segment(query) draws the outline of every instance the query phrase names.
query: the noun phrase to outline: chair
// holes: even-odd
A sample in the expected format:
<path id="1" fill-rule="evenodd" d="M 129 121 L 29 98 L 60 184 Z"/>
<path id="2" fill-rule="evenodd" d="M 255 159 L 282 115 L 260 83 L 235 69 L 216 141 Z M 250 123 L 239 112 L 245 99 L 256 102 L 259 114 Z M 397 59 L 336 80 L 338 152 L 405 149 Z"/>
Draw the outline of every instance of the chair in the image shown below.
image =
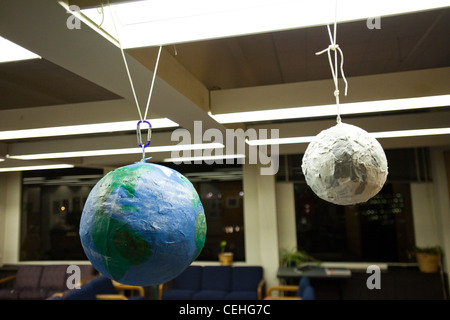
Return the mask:
<path id="1" fill-rule="evenodd" d="M 306 288 L 311 285 L 310 283 L 310 279 L 308 276 L 304 276 L 300 279 L 299 283 L 298 290 L 296 294 L 297 296 L 302 297 L 303 297 L 304 293 Z"/>
<path id="2" fill-rule="evenodd" d="M 231 289 L 232 275 L 232 266 L 203 266 L 201 290 L 193 295 L 192 300 L 223 300 L 226 295 Z"/>
<path id="3" fill-rule="evenodd" d="M 43 267 L 38 286 L 38 288 L 30 288 L 26 290 L 22 290 L 19 294 L 19 299 L 24 300 L 40 300 L 45 299 L 55 293 L 64 291 L 66 288 L 66 275 L 67 265 L 49 265 Z"/>
<path id="4" fill-rule="evenodd" d="M 100 275 L 84 283 L 80 289 L 75 289 L 67 291 L 63 296 L 63 300 L 137 300 L 144 299 L 144 291 L 143 287 L 123 284 L 118 283 L 102 275 Z M 128 296 L 120 292 L 126 292 L 124 291 L 137 292 L 137 295 L 132 295 Z"/>
<path id="5" fill-rule="evenodd" d="M 310 284 L 310 278 L 304 275 L 299 281 L 299 285 L 284 285 L 272 286 L 267 289 L 265 300 L 315 300 L 315 293 L 313 288 Z M 282 296 L 272 296 L 272 292 L 276 291 L 284 294 Z M 295 296 L 285 296 L 284 293 L 288 292 L 295 292 Z"/>
<path id="6" fill-rule="evenodd" d="M 308 285 L 305 289 L 302 296 L 302 300 L 315 300 L 315 292 L 313 287 Z"/>
<path id="7" fill-rule="evenodd" d="M 43 266 L 31 265 L 24 265 L 19 267 L 16 275 L 11 276 L 1 279 L 0 283 L 3 283 L 14 280 L 14 283 L 11 289 L 4 289 L 0 290 L 0 300 L 10 300 L 27 299 L 28 292 L 35 292 L 39 290 L 39 284 L 41 276 L 43 270 Z"/>
<path id="8" fill-rule="evenodd" d="M 258 266 L 237 266 L 232 268 L 232 278 L 231 291 L 225 297 L 226 300 L 261 300 L 263 295 L 263 290 L 265 283 L 263 276 L 263 268 Z"/>
<path id="9" fill-rule="evenodd" d="M 191 265 L 184 271 L 178 276 L 168 283 L 160 284 L 158 287 L 158 294 L 159 300 L 190 300 L 194 294 L 200 290 L 201 284 L 202 266 L 193 266 Z M 170 285 L 170 289 L 166 290 L 164 288 L 169 288 Z"/>

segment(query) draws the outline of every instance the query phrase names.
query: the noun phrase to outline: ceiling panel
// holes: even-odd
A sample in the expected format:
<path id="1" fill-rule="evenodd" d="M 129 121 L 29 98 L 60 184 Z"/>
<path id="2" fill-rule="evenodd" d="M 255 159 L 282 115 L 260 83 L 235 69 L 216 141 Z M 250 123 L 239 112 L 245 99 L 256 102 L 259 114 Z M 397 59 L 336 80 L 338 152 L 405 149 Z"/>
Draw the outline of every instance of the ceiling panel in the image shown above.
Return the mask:
<path id="1" fill-rule="evenodd" d="M 327 28 L 323 26 L 231 38 L 196 42 L 176 45 L 172 51 L 177 52 L 176 59 L 209 88 L 226 89 L 244 87 L 326 79 L 331 77 L 327 55 L 316 56 L 315 53 L 328 47 L 329 43 Z M 344 69 L 346 77 L 450 66 L 450 10 L 443 9 L 405 15 L 381 18 L 381 29 L 368 29 L 365 20 L 338 24 L 337 42 L 344 53 L 345 62 Z"/>
<path id="2" fill-rule="evenodd" d="M 97 85 L 44 59 L 36 59 L 17 62 L 0 63 L 0 110 L 19 108 L 24 108 L 75 103 L 118 99 L 120 97 Z"/>

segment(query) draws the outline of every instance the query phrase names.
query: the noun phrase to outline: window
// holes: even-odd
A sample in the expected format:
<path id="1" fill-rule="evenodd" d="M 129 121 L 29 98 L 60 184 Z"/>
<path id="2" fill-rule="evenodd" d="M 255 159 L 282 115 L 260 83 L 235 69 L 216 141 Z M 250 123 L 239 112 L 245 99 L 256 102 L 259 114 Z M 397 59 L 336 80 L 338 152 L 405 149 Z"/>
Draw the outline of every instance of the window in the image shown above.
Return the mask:
<path id="1" fill-rule="evenodd" d="M 78 232 L 81 215 L 84 204 L 93 186 L 103 175 L 103 170 L 74 168 L 76 169 L 33 171 L 23 172 L 22 203 L 20 245 L 20 261 L 53 260 L 87 260 L 82 248 Z"/>
<path id="2" fill-rule="evenodd" d="M 20 261 L 55 260 L 87 260 L 82 247 L 79 235 L 79 223 L 84 205 L 91 190 L 103 176 L 103 170 L 80 168 L 73 169 L 32 171 L 23 172 L 21 225 L 20 244 Z M 174 169 L 186 176 L 194 185 L 200 197 L 205 210 L 207 225 L 207 234 L 204 248 L 196 260 L 211 261 L 218 261 L 218 255 L 221 241 L 227 241 L 227 250 L 234 252 L 234 260 L 239 261 L 245 261 L 243 213 L 242 170 L 241 165 L 193 165 L 171 165 Z M 165 162 L 164 166 L 171 166 Z"/>
<path id="3" fill-rule="evenodd" d="M 296 216 L 297 246 L 322 261 L 405 262 L 411 261 L 407 251 L 412 249 L 415 243 L 410 190 L 410 182 L 423 181 L 429 181 L 428 149 L 420 149 L 398 149 L 385 151 L 388 160 L 389 174 L 386 183 L 380 192 L 365 203 L 349 206 L 341 206 L 332 204 L 317 197 L 306 183 L 301 169 L 302 155 L 293 155 L 283 156 L 280 160 L 280 169 L 276 180 L 294 182 Z"/>
<path id="4" fill-rule="evenodd" d="M 349 206 L 338 206 L 325 201 L 317 197 L 306 184 L 296 183 L 295 188 L 297 232 L 297 245 L 318 259 L 325 261 L 350 261 L 405 262 L 409 261 L 408 251 L 414 246 L 414 236 L 409 188 L 409 183 L 386 183 L 380 192 L 365 203 Z"/>
<path id="5" fill-rule="evenodd" d="M 234 253 L 234 261 L 245 261 L 244 221 L 243 214 L 243 200 L 242 169 L 241 165 L 223 165 L 215 164 L 211 165 L 199 164 L 192 164 L 188 165 L 172 165 L 171 167 L 186 176 L 193 184 L 199 195 L 205 211 L 207 226 L 207 233 L 204 247 L 196 261 L 218 261 L 218 255 L 221 249 L 219 244 L 223 241 L 227 241 L 226 251 L 230 251 Z M 165 164 L 167 167 L 171 164 Z"/>

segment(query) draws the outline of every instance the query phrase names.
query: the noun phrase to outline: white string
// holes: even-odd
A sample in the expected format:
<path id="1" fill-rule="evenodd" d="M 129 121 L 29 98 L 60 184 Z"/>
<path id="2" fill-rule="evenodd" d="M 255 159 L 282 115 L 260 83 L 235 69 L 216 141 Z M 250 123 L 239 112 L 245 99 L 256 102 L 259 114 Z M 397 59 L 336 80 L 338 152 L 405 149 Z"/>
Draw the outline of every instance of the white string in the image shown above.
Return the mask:
<path id="1" fill-rule="evenodd" d="M 141 109 L 139 104 L 130 72 L 123 48 L 121 43 L 119 34 L 116 25 L 109 0 L 108 1 L 108 6 L 113 24 L 117 38 L 118 43 L 125 66 L 134 98 L 137 110 L 141 121 L 144 121 L 147 117 L 148 112 L 153 91 L 154 85 L 156 79 L 156 75 L 162 49 L 162 46 L 159 46 L 158 54 L 153 74 L 151 83 L 150 90 L 145 111 L 144 117 L 142 116 Z M 152 158 L 145 158 L 145 144 L 140 141 L 142 146 L 142 163 Z M 151 136 L 151 124 L 148 130 L 148 140 Z M 138 137 L 140 136 L 140 129 L 138 124 L 137 130 L 139 130 Z"/>
<path id="2" fill-rule="evenodd" d="M 160 57 L 162 49 L 162 46 L 160 46 L 158 52 L 157 58 L 153 74 L 152 82 L 151 85 L 148 99 L 145 112 L 144 119 L 146 119 L 151 99 L 155 81 L 157 69 L 159 64 Z"/>
<path id="3" fill-rule="evenodd" d="M 111 17 L 117 38 L 119 46 L 125 66 L 129 80 L 131 88 L 140 119 L 140 120 L 144 120 L 140 109 L 139 104 L 134 87 L 134 86 L 130 73 L 125 55 L 121 43 L 119 34 L 117 30 L 110 3 L 108 0 L 108 8 L 110 12 Z"/>
<path id="4" fill-rule="evenodd" d="M 327 51 L 331 71 L 333 79 L 335 85 L 335 89 L 334 94 L 336 99 L 337 113 L 337 123 L 341 123 L 341 120 L 339 106 L 339 98 L 338 75 L 338 52 L 340 53 L 341 59 L 340 67 L 341 71 L 342 77 L 345 83 L 345 95 L 347 95 L 348 87 L 348 83 L 345 77 L 343 69 L 344 59 L 343 53 L 339 46 L 336 42 L 337 18 L 337 0 L 336 2 L 335 18 L 334 27 L 334 36 L 332 35 L 329 24 L 327 25 L 328 31 L 329 36 L 331 44 L 325 49 L 321 51 L 316 53 L 316 55 L 320 55 Z M 333 63 L 331 55 L 331 51 L 334 51 L 334 65 Z"/>
<path id="5" fill-rule="evenodd" d="M 162 49 L 162 46 L 159 47 L 157 58 L 153 74 L 152 81 L 145 111 L 144 117 L 142 116 L 141 109 L 139 105 L 139 101 L 138 101 L 134 86 L 125 55 L 123 48 L 121 44 L 120 38 L 112 11 L 111 6 L 108 0 L 108 6 L 115 31 L 122 56 L 125 66 L 129 80 L 133 95 L 138 113 L 141 121 L 147 118 L 148 111 L 150 104 L 151 99 L 156 76 L 157 69 L 159 64 L 160 57 Z"/>

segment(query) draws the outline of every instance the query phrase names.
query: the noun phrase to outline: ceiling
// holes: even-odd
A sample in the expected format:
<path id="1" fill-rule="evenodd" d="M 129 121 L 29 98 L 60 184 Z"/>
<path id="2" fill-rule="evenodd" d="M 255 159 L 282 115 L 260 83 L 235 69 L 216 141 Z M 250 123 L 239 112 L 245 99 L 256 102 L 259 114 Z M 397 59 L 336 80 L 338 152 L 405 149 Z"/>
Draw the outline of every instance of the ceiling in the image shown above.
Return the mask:
<path id="1" fill-rule="evenodd" d="M 13 41 L 42 56 L 42 59 L 5 63 L 0 63 L 0 131 L 52 126 L 139 119 L 119 49 L 84 25 L 80 31 L 57 28 L 69 15 L 47 0 L 39 7 L 31 5 L 28 12 L 20 11 L 14 1 L 4 1 L 0 10 L 0 35 Z M 218 124 L 207 115 L 213 105 L 221 105 L 219 97 L 231 93 L 276 87 L 325 85 L 326 91 L 301 97 L 298 102 L 326 99 L 334 101 L 330 68 L 326 54 L 319 56 L 314 54 L 330 45 L 325 25 L 306 28 L 164 46 L 149 117 L 167 117 L 192 131 L 193 120 L 203 120 L 203 129 L 212 128 L 226 129 L 232 127 Z M 345 56 L 344 73 L 349 80 L 349 98 L 362 96 L 363 91 L 375 96 L 383 94 L 378 87 L 386 80 L 395 82 L 396 77 L 410 71 L 447 70 L 450 66 L 450 8 L 381 18 L 381 29 L 368 29 L 365 20 L 338 24 L 337 41 Z M 30 150 L 44 152 L 51 150 L 71 151 L 100 145 L 107 149 L 120 145 L 132 147 L 136 144 L 135 132 L 127 132 L 48 138 L 0 141 L 0 157 L 18 150 Z M 156 58 L 157 47 L 145 47 L 126 50 L 132 76 L 141 102 L 146 101 L 149 85 Z M 52 161 L 92 167 L 108 168 L 136 161 L 139 155 L 56 159 Z M 434 146 L 450 146 L 449 135 L 437 138 L 391 139 L 382 146 L 388 148 Z M 411 91 L 402 97 L 450 93 L 450 78 L 438 81 L 441 86 L 424 89 L 425 84 L 411 84 Z M 450 127 L 449 107 L 424 112 L 433 114 L 442 126 Z M 234 103 L 232 109 L 222 105 L 221 112 L 242 111 L 265 109 L 265 106 Z M 286 123 L 258 123 L 258 128 L 292 128 L 305 123 L 305 119 Z M 316 128 L 312 135 L 332 124 L 333 119 L 307 119 L 310 123 L 303 128 Z M 168 143 L 168 134 L 172 129 L 156 130 L 151 142 L 161 145 Z M 409 111 L 405 116 L 418 115 L 407 124 L 426 121 L 421 110 Z M 353 119 L 370 127 L 379 113 Z M 69 1 L 84 7 L 94 6 L 100 1 L 88 0 Z M 303 152 L 304 146 L 287 146 L 281 153 Z M 390 121 L 379 121 L 376 127 L 379 131 L 388 130 Z M 29 19 L 21 19 L 21 30 L 14 16 L 19 12 L 25 16 L 29 14 Z M 45 16 L 43 21 L 32 18 L 34 10 Z M 370 79 L 373 86 L 365 85 L 357 79 Z M 166 158 L 167 154 L 154 154 L 156 161 Z M 252 123 L 244 123 L 233 126 L 248 128 Z"/>
<path id="2" fill-rule="evenodd" d="M 316 57 L 315 53 L 320 51 L 330 45 L 326 26 L 319 26 L 292 30 L 182 44 L 166 48 L 181 64 L 208 88 L 214 90 L 319 80 L 331 78 L 330 68 L 326 55 Z M 431 68 L 446 67 L 450 65 L 450 38 L 447 34 L 450 30 L 450 9 L 382 18 L 380 30 L 371 30 L 366 27 L 367 20 L 343 23 L 338 25 L 337 41 L 345 56 L 344 74 L 348 77 Z M 148 48 L 130 50 L 131 54 L 138 52 L 148 52 Z"/>

